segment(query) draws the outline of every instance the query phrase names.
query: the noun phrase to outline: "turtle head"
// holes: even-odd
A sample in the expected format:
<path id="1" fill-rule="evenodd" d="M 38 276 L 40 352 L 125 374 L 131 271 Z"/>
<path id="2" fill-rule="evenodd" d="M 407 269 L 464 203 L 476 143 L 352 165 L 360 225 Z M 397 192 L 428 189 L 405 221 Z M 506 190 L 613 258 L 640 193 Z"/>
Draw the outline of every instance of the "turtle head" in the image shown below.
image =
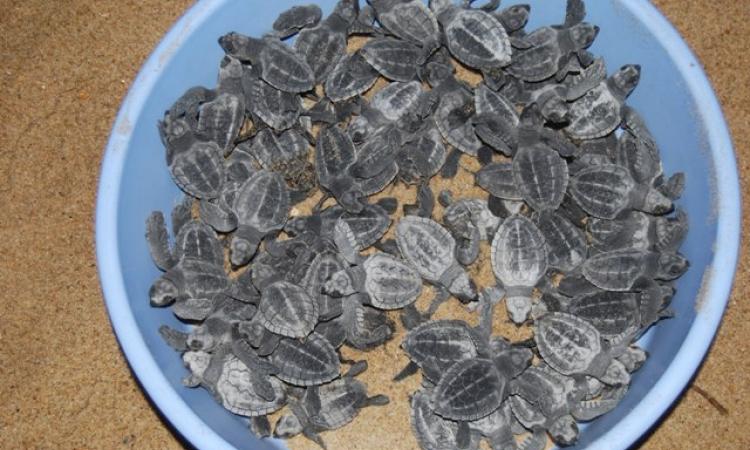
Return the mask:
<path id="1" fill-rule="evenodd" d="M 528 317 L 531 311 L 532 305 L 531 299 L 527 296 L 523 295 L 509 295 L 506 299 L 506 305 L 509 317 L 516 324 L 522 324 Z"/>
<path id="2" fill-rule="evenodd" d="M 349 25 L 353 23 L 357 18 L 359 14 L 359 0 L 340 0 L 337 4 L 332 15 L 334 15 L 341 19 Z"/>
<path id="3" fill-rule="evenodd" d="M 257 244 L 253 244 L 249 239 L 236 236 L 232 240 L 230 246 L 230 258 L 231 264 L 235 267 L 240 267 L 246 265 L 250 260 L 257 250 Z"/>
<path id="4" fill-rule="evenodd" d="M 558 124 L 566 122 L 568 119 L 569 106 L 563 97 L 556 95 L 552 95 L 545 101 L 541 107 L 541 113 L 545 119 L 546 119 L 550 122 Z"/>
<path id="5" fill-rule="evenodd" d="M 514 5 L 507 8 L 500 12 L 499 17 L 502 24 L 508 32 L 516 31 L 521 29 L 528 23 L 530 12 L 530 5 L 526 4 L 520 4 L 518 5 Z"/>
<path id="6" fill-rule="evenodd" d="M 201 350 L 206 351 L 210 351 L 215 345 L 215 340 L 211 333 L 210 334 L 206 326 L 202 325 L 193 329 L 187 339 L 188 348 L 195 351 Z"/>
<path id="7" fill-rule="evenodd" d="M 298 418 L 293 414 L 286 414 L 279 419 L 274 430 L 274 437 L 279 438 L 289 438 L 297 435 L 301 433 L 303 429 L 303 426 Z"/>
<path id="8" fill-rule="evenodd" d="M 638 84 L 640 80 L 641 69 L 640 65 L 629 64 L 622 67 L 612 75 L 612 85 L 623 97 L 627 97 L 635 88 Z"/>
<path id="9" fill-rule="evenodd" d="M 583 49 L 588 47 L 593 43 L 599 32 L 599 27 L 585 22 L 583 22 L 572 26 L 569 30 L 571 39 L 576 49 Z"/>
<path id="10" fill-rule="evenodd" d="M 649 188 L 646 194 L 643 207 L 643 211 L 658 215 L 662 215 L 670 212 L 673 208 L 673 201 L 667 197 L 658 190 L 657 189 Z"/>
<path id="11" fill-rule="evenodd" d="M 251 38 L 235 32 L 231 32 L 219 38 L 218 43 L 225 52 L 226 54 L 251 63 L 256 60 L 258 55 L 264 46 L 264 42 L 260 39 Z"/>
<path id="12" fill-rule="evenodd" d="M 559 445 L 566 446 L 572 445 L 577 440 L 579 431 L 575 420 L 572 415 L 566 414 L 554 421 L 548 430 L 551 437 L 554 442 Z"/>
<path id="13" fill-rule="evenodd" d="M 155 281 L 149 290 L 149 294 L 151 305 L 156 306 L 167 306 L 175 301 L 175 300 L 179 294 L 179 289 L 173 281 L 163 277 Z"/>
<path id="14" fill-rule="evenodd" d="M 364 207 L 362 200 L 363 195 L 361 193 L 358 189 L 349 189 L 336 198 L 340 203 L 343 208 L 348 211 L 353 213 L 357 213 L 361 212 Z"/>
<path id="15" fill-rule="evenodd" d="M 360 115 L 353 119 L 350 123 L 347 131 L 353 143 L 358 145 L 364 143 L 366 139 L 370 133 L 372 128 L 369 121 L 367 117 Z"/>
<path id="16" fill-rule="evenodd" d="M 476 285 L 472 279 L 468 275 L 464 270 L 450 283 L 449 291 L 463 303 L 467 303 L 476 300 L 478 296 Z"/>
<path id="17" fill-rule="evenodd" d="M 187 351 L 182 355 L 183 363 L 190 371 L 193 377 L 202 378 L 202 377 L 209 365 L 211 357 L 209 353 L 202 351 Z"/>
<path id="18" fill-rule="evenodd" d="M 657 278 L 667 280 L 672 280 L 678 278 L 686 272 L 689 266 L 689 261 L 677 253 L 663 253 L 659 255 L 658 264 L 658 271 Z"/>
<path id="19" fill-rule="evenodd" d="M 324 284 L 323 289 L 324 293 L 337 297 L 341 297 L 354 294 L 356 291 L 354 287 L 354 281 L 346 269 L 341 271 L 334 273 L 328 281 Z"/>

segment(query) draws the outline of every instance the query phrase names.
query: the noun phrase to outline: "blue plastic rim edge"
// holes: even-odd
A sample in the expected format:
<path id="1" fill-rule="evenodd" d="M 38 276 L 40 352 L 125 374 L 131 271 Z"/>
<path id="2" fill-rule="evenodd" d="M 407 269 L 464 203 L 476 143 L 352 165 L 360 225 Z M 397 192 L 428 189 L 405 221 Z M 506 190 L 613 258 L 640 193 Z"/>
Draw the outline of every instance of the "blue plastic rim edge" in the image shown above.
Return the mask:
<path id="1" fill-rule="evenodd" d="M 612 429 L 600 437 L 590 448 L 603 449 L 627 448 L 654 424 L 681 393 L 703 360 L 717 330 L 730 295 L 739 252 L 741 215 L 740 189 L 732 142 L 720 106 L 711 86 L 697 59 L 671 23 L 648 0 L 633 0 L 619 3 L 630 10 L 660 40 L 678 68 L 685 74 L 689 89 L 702 103 L 697 112 L 706 124 L 707 138 L 715 171 L 718 206 L 717 242 L 712 265 L 712 276 L 703 294 L 706 298 L 680 350 L 662 377 L 636 407 Z M 117 245 L 117 207 L 120 191 L 120 181 L 133 123 L 160 73 L 160 67 L 168 63 L 172 56 L 170 51 L 190 29 L 198 27 L 224 2 L 196 2 L 172 27 L 151 54 L 135 79 L 116 117 L 102 162 L 96 206 L 96 255 L 101 286 L 113 329 L 130 366 L 151 399 L 184 438 L 200 449 L 234 450 L 232 446 L 205 424 L 178 395 L 166 379 L 145 344 L 128 304 Z"/>

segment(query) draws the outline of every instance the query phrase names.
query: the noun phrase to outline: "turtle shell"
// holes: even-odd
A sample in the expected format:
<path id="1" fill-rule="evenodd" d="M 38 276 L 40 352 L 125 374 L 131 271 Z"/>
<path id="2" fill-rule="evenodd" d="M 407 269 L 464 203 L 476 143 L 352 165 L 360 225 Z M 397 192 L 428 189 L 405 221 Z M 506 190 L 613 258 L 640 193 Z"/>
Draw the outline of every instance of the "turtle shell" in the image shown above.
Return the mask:
<path id="1" fill-rule="evenodd" d="M 419 390 L 411 397 L 411 410 L 410 414 L 411 424 L 418 442 L 422 448 L 426 449 L 443 450 L 453 449 L 457 447 L 456 440 L 456 436 L 458 432 L 458 425 L 455 421 L 444 419 L 433 412 L 430 403 L 430 394 L 423 390 Z"/>
<path id="2" fill-rule="evenodd" d="M 457 362 L 450 367 L 444 374 L 437 385 L 431 397 L 431 405 L 436 414 L 448 419 L 464 421 L 476 420 L 488 415 L 500 407 L 505 394 L 506 385 L 508 381 L 499 373 L 492 360 L 480 358 L 474 358 Z"/>
<path id="3" fill-rule="evenodd" d="M 380 309 L 398 309 L 414 302 L 422 291 L 422 279 L 416 271 L 405 263 L 386 253 L 375 253 L 362 264 L 366 274 L 365 289 L 370 296 L 370 301 L 372 305 Z"/>
<path id="4" fill-rule="evenodd" d="M 623 102 L 614 96 L 606 83 L 600 83 L 599 85 L 587 92 L 584 96 L 570 104 L 569 111 L 569 124 L 565 129 L 566 133 L 572 138 L 580 140 L 592 139 L 606 136 L 616 129 L 622 121 L 622 110 Z"/>
<path id="5" fill-rule="evenodd" d="M 339 59 L 346 54 L 347 41 L 345 34 L 333 30 L 324 23 L 314 28 L 303 29 L 298 35 L 294 43 L 294 50 L 302 57 L 312 70 L 314 77 L 315 83 L 320 83 L 326 80 L 326 79 Z"/>
<path id="6" fill-rule="evenodd" d="M 350 170 L 351 174 L 358 178 L 365 179 L 369 178 L 376 174 L 380 173 L 395 162 L 395 158 L 400 148 L 400 136 L 398 130 L 393 126 L 388 126 L 380 128 L 376 134 L 369 137 L 361 146 L 356 149 L 357 160 Z"/>
<path id="7" fill-rule="evenodd" d="M 550 367 L 565 375 L 585 374 L 596 358 L 602 353 L 600 332 L 588 322 L 571 314 L 555 312 L 544 316 L 535 322 L 534 337 L 541 356 Z"/>
<path id="8" fill-rule="evenodd" d="M 316 333 L 312 333 L 303 341 L 292 339 L 283 339 L 270 357 L 272 363 L 278 370 L 277 377 L 283 381 L 296 386 L 311 386 L 323 384 L 339 377 L 340 364 L 337 352 L 326 339 Z"/>
<path id="9" fill-rule="evenodd" d="M 370 106 L 379 111 L 387 119 L 394 122 L 400 120 L 415 104 L 424 92 L 420 82 L 416 81 L 404 82 L 393 82 L 377 92 L 373 97 Z"/>
<path id="10" fill-rule="evenodd" d="M 280 409 L 285 403 L 285 396 L 281 381 L 270 376 L 268 380 L 273 391 L 274 397 L 271 401 L 266 400 L 256 393 L 252 380 L 252 371 L 234 355 L 229 355 L 225 361 L 216 386 L 216 390 L 224 407 L 232 413 L 248 417 L 264 416 Z"/>
<path id="11" fill-rule="evenodd" d="M 422 1 L 376 1 L 372 2 L 377 15 L 378 22 L 388 31 L 401 39 L 412 42 L 420 46 L 432 43 L 437 43 L 439 39 L 439 30 L 438 23 L 434 15 Z"/>
<path id="12" fill-rule="evenodd" d="M 631 194 L 636 186 L 626 169 L 620 166 L 612 164 L 605 164 L 584 169 L 577 173 L 575 177 L 571 178 L 569 193 L 578 205 L 592 216 L 605 219 L 613 219 L 629 206 Z"/>
<path id="13" fill-rule="evenodd" d="M 285 92 L 296 93 L 306 92 L 312 90 L 315 84 L 315 74 L 307 61 L 303 60 L 297 52 L 280 41 L 272 38 L 266 38 L 258 59 L 261 67 L 261 78 L 276 88 Z M 297 37 L 298 42 L 303 34 Z"/>
<path id="14" fill-rule="evenodd" d="M 268 129 L 262 129 L 254 138 L 248 152 L 255 157 L 263 168 L 269 171 L 276 172 L 287 178 L 294 177 L 305 168 L 308 154 L 308 142 L 297 131 L 289 130 L 277 134 Z"/>
<path id="15" fill-rule="evenodd" d="M 562 55 L 562 50 L 559 43 L 559 31 L 551 27 L 542 27 L 524 36 L 523 40 L 529 44 L 529 48 L 515 51 L 513 55 L 512 64 L 505 70 L 513 76 L 522 80 L 530 82 L 536 82 L 545 80 L 555 75 L 559 69 L 559 62 Z"/>
<path id="16" fill-rule="evenodd" d="M 355 245 L 356 250 L 360 251 L 369 247 L 376 243 L 385 233 L 390 226 L 391 220 L 388 214 L 383 208 L 376 204 L 368 204 L 358 213 L 345 212 L 340 219 L 346 224 L 351 232 L 350 238 Z"/>
<path id="17" fill-rule="evenodd" d="M 277 281 L 262 290 L 259 312 L 262 316 L 262 323 L 270 331 L 279 335 L 297 338 L 302 338 L 309 335 L 317 324 L 319 314 L 318 303 L 301 287 L 285 281 Z"/>
<path id="18" fill-rule="evenodd" d="M 279 15 L 272 25 L 273 30 L 277 32 L 282 39 L 286 38 L 294 34 L 301 29 L 315 26 L 319 23 L 322 17 L 322 11 L 318 5 L 311 4 L 309 5 L 302 5 L 294 6 L 283 12 Z"/>
<path id="19" fill-rule="evenodd" d="M 491 261 L 495 276 L 507 286 L 522 286 L 533 287 L 546 272 L 548 261 L 545 238 L 537 226 L 526 217 L 515 215 L 506 219 L 498 229 L 492 242 L 491 253 Z"/>
<path id="20" fill-rule="evenodd" d="M 175 240 L 175 256 L 178 261 L 185 258 L 199 259 L 219 266 L 223 266 L 224 256 L 222 245 L 213 229 L 212 229 L 204 223 L 196 220 L 192 220 L 182 226 Z"/>
<path id="21" fill-rule="evenodd" d="M 397 161 L 399 168 L 399 175 L 400 179 L 407 183 L 413 184 L 418 183 L 421 179 L 431 177 L 438 173 L 445 163 L 447 156 L 447 152 L 439 131 L 433 126 L 413 140 L 411 140 L 403 145 L 397 157 Z"/>
<path id="22" fill-rule="evenodd" d="M 512 162 L 514 178 L 518 185 L 518 189 L 526 202 L 535 210 L 540 211 L 557 209 L 561 204 L 567 188 L 569 178 L 567 165 L 564 159 L 560 157 L 558 153 L 544 145 L 539 144 L 529 147 L 521 148 L 514 157 Z"/>
<path id="23" fill-rule="evenodd" d="M 587 243 L 584 231 L 574 225 L 566 218 L 558 213 L 550 211 L 545 211 L 537 215 L 535 222 L 545 238 L 546 243 L 549 266 L 565 272 L 571 271 L 578 267 L 585 260 L 587 253 Z"/>
<path id="24" fill-rule="evenodd" d="M 333 102 L 340 102 L 361 94 L 370 89 L 379 77 L 379 72 L 372 67 L 362 56 L 359 52 L 342 57 L 335 65 L 326 79 L 324 87 L 325 87 L 326 96 Z"/>
<path id="25" fill-rule="evenodd" d="M 317 387 L 317 394 L 320 405 L 312 411 L 308 408 L 310 423 L 315 426 L 327 430 L 339 429 L 349 423 L 358 415 L 360 402 L 366 397 L 366 388 L 363 383 L 350 377 L 343 377 Z M 311 396 L 309 390 L 307 396 Z"/>
<path id="26" fill-rule="evenodd" d="M 340 128 L 336 126 L 332 126 L 321 131 L 319 135 L 315 151 L 315 165 L 318 178 L 320 185 L 330 189 L 332 182 L 344 173 L 348 171 L 349 167 L 353 164 L 356 158 L 355 149 L 354 145 L 348 135 Z"/>
<path id="27" fill-rule="evenodd" d="M 566 309 L 568 313 L 573 314 L 587 321 L 597 328 L 604 339 L 611 339 L 640 327 L 640 315 L 638 295 L 634 293 L 626 293 L 603 291 L 576 298 Z"/>
<path id="28" fill-rule="evenodd" d="M 523 197 L 513 174 L 513 165 L 508 162 L 493 162 L 481 168 L 475 175 L 476 183 L 495 197 L 511 200 L 522 200 Z"/>
<path id="29" fill-rule="evenodd" d="M 243 184 L 236 196 L 234 204 L 234 210 L 241 225 L 247 225 L 263 233 L 281 229 L 287 218 L 289 210 L 289 194 L 284 179 L 278 174 L 262 170 L 257 172 Z"/>
<path id="30" fill-rule="evenodd" d="M 473 332 L 465 322 L 457 320 L 437 320 L 423 323 L 408 332 L 402 343 L 402 347 L 412 361 L 421 366 L 428 365 L 436 369 L 440 373 L 444 372 L 457 361 L 478 357 L 477 339 Z"/>
<path id="31" fill-rule="evenodd" d="M 585 278 L 593 284 L 602 289 L 613 291 L 629 291 L 637 280 L 647 272 L 648 268 L 645 262 L 650 253 L 639 250 L 624 249 L 601 253 L 592 256 L 582 265 L 582 272 Z"/>
<path id="32" fill-rule="evenodd" d="M 422 53 L 418 47 L 408 42 L 386 37 L 387 38 L 378 38 L 370 40 L 360 51 L 365 60 L 382 75 L 390 80 L 397 81 L 408 82 L 414 80 L 416 76 L 416 71 L 419 64 Z"/>
<path id="33" fill-rule="evenodd" d="M 399 169 L 397 163 L 394 161 L 378 173 L 373 176 L 362 180 L 358 180 L 358 186 L 363 195 L 366 196 L 372 195 L 381 191 L 393 181 L 397 175 Z"/>
<path id="34" fill-rule="evenodd" d="M 229 289 L 230 281 L 225 272 L 222 266 L 216 264 L 212 261 L 208 261 L 186 258 L 179 262 L 175 268 L 166 275 L 182 277 L 184 284 L 184 288 L 182 293 L 185 297 L 193 299 L 211 299 L 216 294 L 224 293 Z"/>
<path id="35" fill-rule="evenodd" d="M 455 241 L 448 231 L 436 222 L 430 219 L 414 216 L 405 216 L 397 223 L 396 236 L 397 244 L 403 256 L 426 280 L 436 282 L 455 262 Z"/>
<path id="36" fill-rule="evenodd" d="M 243 84 L 247 98 L 248 108 L 250 112 L 259 118 L 270 127 L 276 130 L 282 131 L 290 128 L 297 123 L 302 107 L 300 96 L 296 94 L 280 90 L 263 80 L 244 77 Z"/>
<path id="37" fill-rule="evenodd" d="M 455 58 L 470 67 L 477 69 L 489 69 L 507 66 L 511 61 L 511 47 L 509 39 L 505 30 L 498 20 L 491 15 L 483 11 L 474 9 L 460 9 L 456 8 L 449 12 L 447 21 L 443 16 L 439 17 L 443 25 L 445 39 L 448 49 Z"/>
<path id="38" fill-rule="evenodd" d="M 438 129 L 444 138 L 448 143 L 469 155 L 476 156 L 483 144 L 476 135 L 470 120 L 474 113 L 474 101 L 472 95 L 463 89 L 459 89 L 447 93 L 441 97 L 440 102 L 435 113 L 435 121 Z"/>
<path id="39" fill-rule="evenodd" d="M 513 103 L 500 93 L 494 91 L 490 89 L 483 82 L 475 89 L 475 107 L 477 115 L 484 114 L 490 114 L 497 115 L 499 119 L 505 121 L 515 128 L 519 125 L 519 116 Z"/>
<path id="40" fill-rule="evenodd" d="M 194 197 L 204 199 L 211 199 L 219 196 L 225 177 L 224 163 L 221 149 L 216 143 L 210 142 L 195 141 L 187 150 L 178 152 L 172 158 L 169 168 L 175 182 L 183 191 Z"/>
<path id="41" fill-rule="evenodd" d="M 199 133 L 218 145 L 224 155 L 228 155 L 234 147 L 234 142 L 239 133 L 244 120 L 245 106 L 244 98 L 238 96 L 230 93 L 222 93 L 213 100 L 201 105 L 197 129 Z"/>

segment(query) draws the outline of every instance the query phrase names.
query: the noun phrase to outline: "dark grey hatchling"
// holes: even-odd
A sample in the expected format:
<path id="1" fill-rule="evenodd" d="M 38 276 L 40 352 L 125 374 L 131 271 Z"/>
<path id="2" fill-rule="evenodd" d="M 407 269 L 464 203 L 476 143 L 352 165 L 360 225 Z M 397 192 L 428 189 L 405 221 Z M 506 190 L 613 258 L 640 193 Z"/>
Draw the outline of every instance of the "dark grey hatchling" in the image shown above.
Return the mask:
<path id="1" fill-rule="evenodd" d="M 342 427 L 351 422 L 359 413 L 362 408 L 373 406 L 381 406 L 389 403 L 389 398 L 383 395 L 368 396 L 367 387 L 354 377 L 367 369 L 366 361 L 361 361 L 354 364 L 344 376 L 330 383 L 319 386 L 309 388 L 303 391 L 293 391 L 289 399 L 290 413 L 283 415 L 278 421 L 274 430 L 274 437 L 288 438 L 301 434 L 323 448 L 327 448 L 318 433 L 328 430 L 334 430 Z"/>
<path id="2" fill-rule="evenodd" d="M 477 295 L 474 283 L 456 259 L 455 252 L 456 243 L 448 231 L 436 222 L 430 219 L 416 216 L 405 216 L 398 223 L 396 229 L 396 240 L 401 253 L 406 261 L 427 281 L 443 287 L 463 301 L 469 301 L 475 299 Z"/>
<path id="3" fill-rule="evenodd" d="M 260 242 L 267 234 L 281 229 L 286 221 L 289 210 L 289 195 L 286 184 L 282 177 L 275 173 L 262 170 L 257 172 L 246 181 L 240 188 L 234 202 L 234 211 L 238 219 L 239 226 L 232 236 L 230 246 L 230 260 L 233 266 L 239 267 L 247 264 L 256 252 Z"/>
<path id="4" fill-rule="evenodd" d="M 311 68 L 314 78 L 314 85 L 324 82 L 339 59 L 346 54 L 348 30 L 357 17 L 357 0 L 340 0 L 331 14 L 315 26 L 306 28 L 299 32 L 294 43 L 294 50 Z"/>
<path id="5" fill-rule="evenodd" d="M 497 19 L 487 12 L 475 9 L 461 8 L 447 0 L 431 1 L 430 5 L 442 27 L 444 42 L 451 53 L 457 60 L 470 67 L 477 69 L 488 69 L 504 67 L 511 63 L 511 46 L 506 31 Z"/>
<path id="6" fill-rule="evenodd" d="M 491 253 L 491 262 L 495 276 L 502 284 L 506 292 L 506 304 L 511 320 L 517 324 L 523 323 L 527 318 L 531 310 L 532 304 L 531 295 L 534 287 L 546 272 L 548 265 L 548 255 L 545 237 L 536 225 L 526 217 L 514 215 L 505 220 L 498 229 L 492 242 Z"/>
<path id="7" fill-rule="evenodd" d="M 568 191 L 574 201 L 591 216 L 603 219 L 613 219 L 623 212 L 629 209 L 635 209 L 645 212 L 659 215 L 667 213 L 673 209 L 673 202 L 656 189 L 650 186 L 636 183 L 624 167 L 613 164 L 604 164 L 589 167 L 580 171 L 570 179 Z"/>
<path id="8" fill-rule="evenodd" d="M 565 130 L 568 135 L 575 139 L 592 139 L 608 135 L 618 127 L 622 121 L 623 108 L 625 100 L 636 87 L 640 79 L 640 65 L 626 65 L 621 68 L 610 77 L 589 91 L 570 105 L 569 114 L 569 123 Z"/>
<path id="9" fill-rule="evenodd" d="M 419 373 L 422 385 L 410 396 L 411 427 L 420 448 L 434 450 L 543 450 L 549 442 L 564 447 L 578 442 L 579 425 L 614 410 L 629 390 L 632 375 L 647 363 L 648 351 L 638 341 L 652 326 L 674 315 L 675 282 L 690 266 L 679 249 L 688 236 L 690 220 L 678 201 L 687 185 L 684 172 L 668 173 L 656 141 L 672 152 L 659 130 L 649 130 L 651 111 L 636 111 L 626 100 L 640 81 L 641 67 L 631 63 L 608 75 L 606 60 L 588 51 L 600 29 L 586 20 L 584 0 L 568 0 L 564 22 L 529 31 L 530 5 L 502 5 L 500 0 L 338 0 L 329 15 L 314 3 L 293 5 L 268 24 L 268 34 L 250 37 L 232 31 L 217 40 L 223 53 L 213 87 L 193 86 L 173 102 L 157 125 L 170 175 L 183 193 L 171 212 L 171 231 L 160 211 L 146 220 L 146 240 L 154 263 L 163 273 L 148 290 L 152 307 L 168 306 L 180 324 L 162 325 L 158 331 L 165 344 L 180 354 L 186 370 L 183 386 L 203 388 L 225 409 L 248 420 L 250 432 L 260 438 L 304 436 L 325 448 L 321 433 L 348 426 L 364 407 L 388 404 L 386 395 L 371 395 L 359 376 L 368 366 L 358 359 L 372 350 L 389 352 L 399 318 L 405 330 L 400 346 L 409 363 L 392 371 L 393 383 Z M 534 333 L 532 338 L 512 342 L 495 331 L 496 308 L 504 299 L 509 321 Z M 454 309 L 442 307 L 454 295 L 474 319 L 458 320 Z M 487 194 L 467 196 L 466 175 Z M 491 287 L 474 283 L 490 268 L 496 279 Z M 423 294 L 430 294 L 429 306 L 416 305 Z M 417 191 L 414 202 L 404 197 L 403 190 Z"/>
<path id="10" fill-rule="evenodd" d="M 301 93 L 313 89 L 315 82 L 315 76 L 310 66 L 294 51 L 284 44 L 276 37 L 270 35 L 259 39 L 246 36 L 233 32 L 219 38 L 219 43 L 225 52 L 229 55 L 252 65 L 252 71 L 260 78 L 279 90 L 292 93 Z"/>
<path id="11" fill-rule="evenodd" d="M 414 302 L 422 291 L 422 279 L 417 271 L 395 257 L 378 251 L 365 259 L 360 266 L 355 266 L 333 274 L 323 287 L 325 293 L 337 296 L 347 296 L 362 292 L 369 296 L 367 304 L 383 310 L 399 309 Z"/>
<path id="12" fill-rule="evenodd" d="M 271 26 L 278 34 L 280 38 L 285 39 L 297 33 L 303 29 L 312 27 L 318 24 L 322 18 L 322 11 L 319 6 L 312 4 L 307 5 L 295 6 L 281 13 Z"/>
<path id="13" fill-rule="evenodd" d="M 440 32 L 437 20 L 431 10 L 421 0 L 368 0 L 375 13 L 375 17 L 385 30 L 399 38 L 413 43 L 423 48 L 425 52 L 429 52 L 440 46 Z"/>

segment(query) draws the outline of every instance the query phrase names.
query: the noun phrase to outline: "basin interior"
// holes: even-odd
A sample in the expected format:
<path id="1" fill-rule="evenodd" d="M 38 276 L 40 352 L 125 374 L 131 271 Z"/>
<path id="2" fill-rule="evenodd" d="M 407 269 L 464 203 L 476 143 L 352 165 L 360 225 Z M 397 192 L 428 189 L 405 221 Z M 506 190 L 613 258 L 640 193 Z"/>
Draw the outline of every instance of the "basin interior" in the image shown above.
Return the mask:
<path id="1" fill-rule="evenodd" d="M 147 294 L 150 285 L 160 273 L 151 261 L 144 237 L 144 221 L 152 210 L 170 211 L 181 194 L 171 179 L 164 162 L 164 151 L 155 125 L 168 107 L 189 87 L 199 85 L 211 87 L 215 84 L 218 64 L 223 53 L 216 39 L 230 30 L 257 36 L 268 30 L 279 12 L 298 2 L 287 0 L 268 2 L 250 2 L 246 0 L 221 0 L 211 7 L 208 16 L 197 22 L 186 23 L 163 53 L 155 55 L 161 63 L 160 73 L 137 117 L 132 117 L 130 142 L 125 149 L 124 164 L 116 206 L 117 246 L 127 298 L 140 332 L 150 352 L 177 393 L 203 421 L 225 440 L 240 449 L 258 448 L 262 445 L 281 445 L 273 443 L 260 444 L 249 436 L 246 421 L 224 410 L 203 389 L 184 389 L 180 381 L 186 372 L 179 355 L 164 344 L 157 331 L 161 324 L 185 328 L 168 310 L 150 307 Z M 616 410 L 590 424 L 582 431 L 577 449 L 593 442 L 630 412 L 651 389 L 673 360 L 696 317 L 696 304 L 704 274 L 712 261 L 714 244 L 717 239 L 716 212 L 714 206 L 714 171 L 703 124 L 697 111 L 699 99 L 693 97 L 682 74 L 667 51 L 624 5 L 627 1 L 587 1 L 587 20 L 600 26 L 601 31 L 591 51 L 604 56 L 610 73 L 626 63 L 638 63 L 643 67 L 641 82 L 629 101 L 644 117 L 660 148 L 666 173 L 686 172 L 687 184 L 684 196 L 678 203 L 689 215 L 690 231 L 681 251 L 692 262 L 689 271 L 676 284 L 677 292 L 672 305 L 676 317 L 662 322 L 642 339 L 651 356 L 644 367 L 635 374 L 629 393 Z M 533 10 L 528 30 L 541 25 L 563 22 L 565 0 L 529 0 Z M 330 12 L 335 0 L 318 0 L 325 13 Z M 505 0 L 503 6 L 521 2 Z"/>

